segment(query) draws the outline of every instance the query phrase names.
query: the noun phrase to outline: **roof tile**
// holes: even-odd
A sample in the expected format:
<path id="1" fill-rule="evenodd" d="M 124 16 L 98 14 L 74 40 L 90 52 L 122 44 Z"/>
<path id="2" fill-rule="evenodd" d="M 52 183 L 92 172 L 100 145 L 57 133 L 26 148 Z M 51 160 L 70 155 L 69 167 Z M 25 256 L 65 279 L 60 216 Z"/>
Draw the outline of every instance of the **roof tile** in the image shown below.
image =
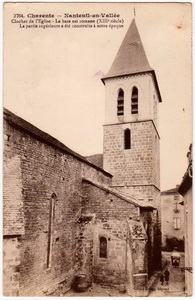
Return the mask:
<path id="1" fill-rule="evenodd" d="M 102 79 L 118 76 L 131 74 L 150 71 L 153 71 L 148 62 L 142 42 L 135 22 L 134 18 L 129 28 L 120 47 L 113 63 L 109 71 L 105 77 Z"/>

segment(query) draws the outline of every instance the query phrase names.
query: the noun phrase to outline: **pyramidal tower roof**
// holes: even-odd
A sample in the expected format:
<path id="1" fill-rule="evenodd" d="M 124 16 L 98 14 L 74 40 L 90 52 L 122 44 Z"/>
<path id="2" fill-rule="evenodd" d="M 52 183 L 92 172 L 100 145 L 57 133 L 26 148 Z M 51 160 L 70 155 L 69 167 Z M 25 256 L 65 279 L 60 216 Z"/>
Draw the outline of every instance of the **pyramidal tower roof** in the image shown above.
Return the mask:
<path id="1" fill-rule="evenodd" d="M 120 47 L 113 63 L 109 71 L 104 78 L 107 78 L 131 74 L 144 72 L 148 71 L 152 71 L 152 69 L 149 64 L 145 52 L 135 21 L 135 19 L 133 19 L 129 28 Z"/>
<path id="2" fill-rule="evenodd" d="M 105 79 L 114 77 L 118 77 L 128 75 L 147 72 L 152 72 L 152 73 L 159 96 L 159 101 L 162 101 L 157 81 L 156 76 L 154 70 L 150 67 L 140 36 L 134 19 L 133 19 L 127 32 L 120 47 L 116 56 L 109 71 L 102 79 L 103 83 Z"/>

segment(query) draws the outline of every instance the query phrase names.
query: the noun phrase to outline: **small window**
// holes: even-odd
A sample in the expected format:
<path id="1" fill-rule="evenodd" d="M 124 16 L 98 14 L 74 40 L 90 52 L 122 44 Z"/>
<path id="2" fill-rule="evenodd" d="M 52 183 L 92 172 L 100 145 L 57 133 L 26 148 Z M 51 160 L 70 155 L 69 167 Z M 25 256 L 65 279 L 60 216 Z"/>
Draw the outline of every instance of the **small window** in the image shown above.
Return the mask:
<path id="1" fill-rule="evenodd" d="M 134 86 L 132 90 L 131 101 L 131 113 L 134 114 L 138 114 L 138 91 L 137 87 Z"/>
<path id="2" fill-rule="evenodd" d="M 179 200 L 179 196 L 174 196 L 174 200 L 176 201 Z"/>
<path id="3" fill-rule="evenodd" d="M 174 211 L 175 213 L 179 213 L 180 211 L 178 207 L 179 203 L 175 202 L 174 205 Z"/>
<path id="4" fill-rule="evenodd" d="M 181 218 L 177 217 L 173 218 L 173 225 L 175 230 L 179 230 L 181 227 Z"/>
<path id="5" fill-rule="evenodd" d="M 124 132 L 124 145 L 125 143 L 124 148 L 127 149 L 131 149 L 131 133 L 130 129 L 126 129 Z"/>
<path id="6" fill-rule="evenodd" d="M 124 115 L 124 92 L 121 88 L 118 93 L 117 106 L 117 115 L 119 116 Z"/>
<path id="7" fill-rule="evenodd" d="M 104 237 L 100 237 L 100 247 L 99 251 L 100 249 L 99 256 L 101 258 L 107 258 L 107 239 Z"/>

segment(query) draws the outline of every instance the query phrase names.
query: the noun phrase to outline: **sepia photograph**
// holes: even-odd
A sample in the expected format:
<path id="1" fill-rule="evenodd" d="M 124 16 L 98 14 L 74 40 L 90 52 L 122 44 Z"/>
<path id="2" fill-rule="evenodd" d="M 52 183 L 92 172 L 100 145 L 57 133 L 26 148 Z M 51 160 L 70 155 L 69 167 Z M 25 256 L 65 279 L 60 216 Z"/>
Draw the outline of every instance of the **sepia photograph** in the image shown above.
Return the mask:
<path id="1" fill-rule="evenodd" d="M 24 297 L 189 297 L 193 295 L 192 208 L 192 4 L 188 2 L 122 2 L 5 2 L 3 13 L 3 196 L 2 297 Z"/>

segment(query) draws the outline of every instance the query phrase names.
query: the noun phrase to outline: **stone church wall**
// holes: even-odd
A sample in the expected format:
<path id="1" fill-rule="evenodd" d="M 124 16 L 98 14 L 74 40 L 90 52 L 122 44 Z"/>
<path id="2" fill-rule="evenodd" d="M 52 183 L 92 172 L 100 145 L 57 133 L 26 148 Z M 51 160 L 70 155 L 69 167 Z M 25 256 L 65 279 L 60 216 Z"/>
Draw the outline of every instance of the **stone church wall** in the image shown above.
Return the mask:
<path id="1" fill-rule="evenodd" d="M 18 296 L 19 294 L 19 289 L 20 269 L 20 240 L 18 236 L 4 236 L 3 243 L 3 276 L 4 292 L 4 296 Z"/>
<path id="2" fill-rule="evenodd" d="M 136 219 L 138 218 L 138 207 L 133 203 L 129 202 L 116 194 L 112 193 L 112 191 L 101 185 L 97 183 L 97 184 L 84 179 L 83 182 L 83 200 L 84 202 L 83 213 L 95 213 L 97 218 L 102 220 L 110 218 L 121 220 L 125 220 L 125 218 L 129 218 Z"/>
<path id="3" fill-rule="evenodd" d="M 5 162 L 13 160 L 16 155 L 20 158 L 20 162 L 22 186 L 22 201 L 24 216 L 24 233 L 21 237 L 20 258 L 20 296 L 50 295 L 59 285 L 65 290 L 70 288 L 74 276 L 76 260 L 76 237 L 77 221 L 81 215 L 82 199 L 82 178 L 83 174 L 101 182 L 109 182 L 111 178 L 110 175 L 98 169 L 93 167 L 65 151 L 61 151 L 59 148 L 46 142 L 40 137 L 30 133 L 26 130 L 6 120 L 4 125 L 5 141 Z M 51 215 L 51 203 L 53 200 L 53 211 Z"/>
<path id="4" fill-rule="evenodd" d="M 127 221 L 129 218 L 136 220 L 139 218 L 138 207 L 120 198 L 109 191 L 101 187 L 87 181 L 84 181 L 83 185 L 84 199 L 85 204 L 83 211 L 85 215 L 93 213 L 95 214 L 95 221 L 93 227 L 93 238 L 94 242 L 93 259 L 94 262 L 93 267 L 93 278 L 95 282 L 107 285 L 114 285 L 123 290 L 126 282 L 127 266 L 127 257 L 128 237 L 128 225 Z M 101 257 L 100 252 L 100 238 L 102 237 L 106 238 L 107 244 L 107 252 L 106 257 Z"/>
<path id="5" fill-rule="evenodd" d="M 60 288 L 62 293 L 71 288 L 76 276 L 80 273 L 84 273 L 89 283 L 93 281 L 103 284 L 114 285 L 123 292 L 127 278 L 128 257 L 131 258 L 129 239 L 128 219 L 140 224 L 140 207 L 133 202 L 129 201 L 110 188 L 112 176 L 71 151 L 63 150 L 63 145 L 45 134 L 31 125 L 14 123 L 5 118 L 4 130 L 5 136 L 5 152 L 4 156 L 7 175 L 13 177 L 18 189 L 13 198 L 7 184 L 5 206 L 11 204 L 10 199 L 18 198 L 16 210 L 21 215 L 14 214 L 14 227 L 20 230 L 19 234 L 20 238 L 16 239 L 13 246 L 18 249 L 16 257 L 17 268 L 9 269 L 9 260 L 12 264 L 12 253 L 8 251 L 11 240 L 10 229 L 7 233 L 9 240 L 6 240 L 4 251 L 5 257 L 5 271 L 12 278 L 10 294 L 22 296 L 33 296 L 50 295 Z M 106 239 L 106 257 L 100 257 L 100 238 Z M 137 279 L 129 276 L 129 288 L 132 289 L 132 285 L 137 284 Z M 140 257 L 139 268 L 142 264 L 147 271 L 147 264 L 145 258 Z M 5 275 L 5 288 L 10 282 Z M 5 224 L 9 225 L 10 219 L 5 217 Z M 91 221 L 84 220 L 86 216 Z M 133 267 L 129 273 L 133 274 Z"/>
<path id="6" fill-rule="evenodd" d="M 11 159 L 8 159 L 3 171 L 4 177 L 3 205 L 3 218 L 4 216 L 3 225 L 3 271 L 4 293 L 5 296 L 18 296 L 19 292 L 20 264 L 20 236 L 24 234 L 24 216 L 23 212 L 22 191 L 22 183 L 20 163 L 20 157 L 16 155 Z M 5 136 L 5 149 L 7 146 L 7 136 Z"/>

